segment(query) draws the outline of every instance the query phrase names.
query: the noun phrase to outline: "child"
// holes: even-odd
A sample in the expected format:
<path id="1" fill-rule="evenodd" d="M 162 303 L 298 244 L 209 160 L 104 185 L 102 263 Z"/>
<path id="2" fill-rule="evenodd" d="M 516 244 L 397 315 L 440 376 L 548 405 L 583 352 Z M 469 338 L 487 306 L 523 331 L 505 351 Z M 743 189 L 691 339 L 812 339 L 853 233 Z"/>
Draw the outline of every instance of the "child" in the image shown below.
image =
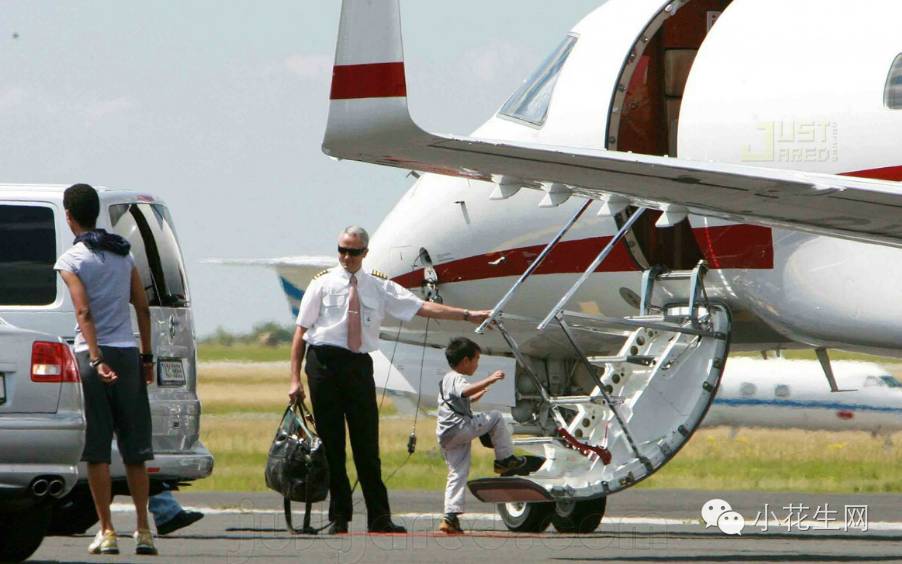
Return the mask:
<path id="1" fill-rule="evenodd" d="M 451 534 L 463 533 L 457 516 L 464 512 L 465 489 L 471 462 L 470 450 L 472 440 L 485 434 L 490 435 L 495 452 L 494 472 L 501 474 L 521 470 L 526 466 L 526 458 L 514 456 L 511 435 L 499 411 L 473 414 L 469 404 L 484 396 L 489 386 L 504 378 L 504 372 L 497 371 L 486 378 L 468 385 L 466 378 L 473 375 L 477 370 L 481 353 L 480 346 L 468 339 L 459 337 L 451 340 L 446 349 L 445 355 L 452 370 L 445 375 L 439 385 L 437 435 L 442 454 L 449 468 L 445 497 L 445 514 L 439 527 L 439 531 Z"/>

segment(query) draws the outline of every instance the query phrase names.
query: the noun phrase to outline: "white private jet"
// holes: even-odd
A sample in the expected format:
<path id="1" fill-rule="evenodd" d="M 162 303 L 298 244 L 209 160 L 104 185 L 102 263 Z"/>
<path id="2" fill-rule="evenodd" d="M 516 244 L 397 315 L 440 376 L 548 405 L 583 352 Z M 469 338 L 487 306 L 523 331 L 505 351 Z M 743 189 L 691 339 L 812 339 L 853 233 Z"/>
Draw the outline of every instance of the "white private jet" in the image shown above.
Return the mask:
<path id="1" fill-rule="evenodd" d="M 831 364 L 838 384 L 853 391 L 839 394 L 833 393 L 823 384 L 823 372 L 818 362 L 814 361 L 773 358 L 765 360 L 743 357 L 730 359 L 724 371 L 717 393 L 710 409 L 703 422 L 703 426 L 728 426 L 734 429 L 749 427 L 759 428 L 840 431 L 864 431 L 884 438 L 887 449 L 892 445 L 891 434 L 902 430 L 902 382 L 877 363 L 854 361 L 836 361 Z"/>
<path id="2" fill-rule="evenodd" d="M 591 532 L 602 519 L 606 497 L 649 476 L 674 456 L 701 422 L 715 395 L 728 350 L 815 348 L 831 389 L 839 391 L 827 354 L 828 347 L 898 356 L 902 333 L 902 301 L 893 281 L 902 278 L 902 162 L 902 45 L 898 33 L 902 4 L 875 0 L 853 3 L 826 0 L 607 0 L 581 22 L 485 125 L 468 137 L 432 134 L 419 128 L 409 116 L 398 0 L 343 0 L 324 151 L 331 156 L 409 169 L 423 173 L 374 234 L 367 263 L 408 288 L 422 288 L 427 297 L 473 308 L 495 307 L 479 339 L 487 353 L 517 358 L 514 417 L 520 447 L 541 455 L 545 463 L 529 476 L 474 480 L 469 487 L 479 499 L 496 502 L 510 530 L 542 530 L 551 520 L 560 531 Z M 464 323 L 419 321 L 383 327 L 383 339 L 438 346 L 469 329 Z"/>

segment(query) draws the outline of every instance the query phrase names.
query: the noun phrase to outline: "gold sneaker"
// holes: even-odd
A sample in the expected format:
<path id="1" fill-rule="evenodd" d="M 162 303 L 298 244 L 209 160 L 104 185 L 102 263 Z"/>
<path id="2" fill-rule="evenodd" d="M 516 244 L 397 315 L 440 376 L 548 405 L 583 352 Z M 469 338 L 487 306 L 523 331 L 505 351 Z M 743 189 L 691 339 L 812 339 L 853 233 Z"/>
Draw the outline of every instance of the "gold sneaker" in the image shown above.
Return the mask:
<path id="1" fill-rule="evenodd" d="M 134 532 L 133 537 L 136 543 L 135 553 L 139 555 L 157 555 L 158 553 L 153 541 L 153 536 L 150 530 L 143 530 L 139 529 Z"/>
<path id="2" fill-rule="evenodd" d="M 463 534 L 464 532 L 456 515 L 446 515 L 442 517 L 438 530 L 443 533 L 451 535 L 456 535 Z"/>
<path id="3" fill-rule="evenodd" d="M 119 554 L 119 551 L 116 534 L 114 530 L 102 530 L 97 533 L 94 540 L 89 546 L 89 554 Z"/>

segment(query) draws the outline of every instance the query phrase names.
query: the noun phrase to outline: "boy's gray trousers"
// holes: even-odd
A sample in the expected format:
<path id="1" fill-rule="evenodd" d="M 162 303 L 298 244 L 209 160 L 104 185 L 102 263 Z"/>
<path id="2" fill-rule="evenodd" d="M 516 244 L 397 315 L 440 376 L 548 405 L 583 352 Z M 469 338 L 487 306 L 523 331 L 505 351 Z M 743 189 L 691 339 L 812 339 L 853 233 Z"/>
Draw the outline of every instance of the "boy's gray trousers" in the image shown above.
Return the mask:
<path id="1" fill-rule="evenodd" d="M 496 410 L 486 413 L 477 413 L 463 425 L 439 438 L 441 451 L 449 469 L 445 494 L 444 509 L 445 513 L 463 513 L 465 504 L 465 492 L 471 461 L 471 441 L 488 432 L 493 441 L 496 460 L 501 460 L 513 455 L 513 447 L 511 433 L 504 421 L 500 412 Z"/>

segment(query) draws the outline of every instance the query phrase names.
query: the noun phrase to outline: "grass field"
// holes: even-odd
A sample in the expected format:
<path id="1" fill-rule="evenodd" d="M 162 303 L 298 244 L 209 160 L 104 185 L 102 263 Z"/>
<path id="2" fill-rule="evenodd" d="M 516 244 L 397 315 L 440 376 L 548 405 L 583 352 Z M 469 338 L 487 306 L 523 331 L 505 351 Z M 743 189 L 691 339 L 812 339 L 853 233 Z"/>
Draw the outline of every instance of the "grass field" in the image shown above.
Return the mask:
<path id="1" fill-rule="evenodd" d="M 199 346 L 198 351 L 198 359 L 202 362 L 229 361 L 262 362 L 287 361 L 289 357 L 290 345 L 281 345 L 270 347 L 265 347 L 255 344 L 248 344 L 240 343 L 227 346 L 219 344 L 206 343 Z M 852 360 L 895 364 L 900 363 L 899 359 L 881 357 L 865 354 L 830 349 L 830 357 L 834 360 Z M 783 358 L 794 360 L 812 360 L 816 359 L 815 353 L 811 350 L 782 351 Z M 735 356 L 759 357 L 758 353 L 740 353 Z"/>
<path id="2" fill-rule="evenodd" d="M 255 344 L 248 344 L 240 343 L 227 346 L 219 344 L 202 343 L 198 348 L 198 361 L 203 362 L 230 361 L 253 362 L 266 362 L 285 361 L 289 360 L 290 346 L 286 344 L 270 347 L 266 347 Z"/>
<path id="3" fill-rule="evenodd" d="M 701 429 L 669 464 L 637 487 L 727 490 L 758 490 L 812 492 L 902 492 L 902 432 L 894 437 L 894 448 L 884 449 L 883 439 L 856 432 L 835 433 L 788 430 L 741 430 L 734 439 L 726 428 Z M 282 412 L 287 404 L 288 368 L 286 351 L 280 362 L 250 363 L 204 363 L 200 366 L 198 388 L 203 407 L 201 438 L 217 459 L 213 476 L 195 483 L 193 490 L 240 491 L 264 491 L 263 476 L 266 454 Z M 414 418 L 398 418 L 390 401 L 385 400 L 380 428 L 383 474 L 386 478 L 400 466 L 405 465 L 387 482 L 392 489 L 443 489 L 447 471 L 436 446 L 433 418 L 421 416 L 417 424 L 418 450 L 408 461 L 406 446 Z M 491 475 L 491 452 L 475 444 L 471 477 Z M 349 464 L 349 472 L 353 481 L 353 464 Z"/>

